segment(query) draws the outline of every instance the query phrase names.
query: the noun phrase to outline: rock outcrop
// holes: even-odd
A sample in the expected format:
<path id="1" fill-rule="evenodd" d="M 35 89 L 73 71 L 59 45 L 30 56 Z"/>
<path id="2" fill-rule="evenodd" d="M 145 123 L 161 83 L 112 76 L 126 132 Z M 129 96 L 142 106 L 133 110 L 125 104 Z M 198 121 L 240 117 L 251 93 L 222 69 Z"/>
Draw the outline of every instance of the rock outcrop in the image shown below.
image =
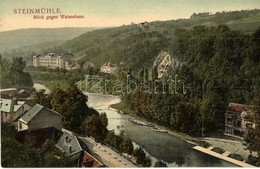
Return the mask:
<path id="1" fill-rule="evenodd" d="M 163 50 L 163 51 L 160 52 L 156 58 L 153 64 L 153 69 L 157 71 L 158 77 L 159 78 L 166 77 L 171 71 L 180 67 L 181 66 L 181 62 L 176 58 L 172 57 L 168 52 Z"/>

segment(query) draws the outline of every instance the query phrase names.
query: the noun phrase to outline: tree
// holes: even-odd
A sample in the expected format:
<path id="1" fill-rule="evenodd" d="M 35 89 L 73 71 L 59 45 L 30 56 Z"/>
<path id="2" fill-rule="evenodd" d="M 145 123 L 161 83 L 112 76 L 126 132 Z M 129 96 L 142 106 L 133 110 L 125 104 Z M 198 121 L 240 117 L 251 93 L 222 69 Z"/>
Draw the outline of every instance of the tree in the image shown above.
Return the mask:
<path id="1" fill-rule="evenodd" d="M 199 110 L 198 105 L 187 102 L 179 102 L 176 107 L 176 112 L 172 113 L 171 118 L 171 123 L 175 129 L 176 129 L 183 132 L 193 132 L 194 134 L 194 129 L 197 127 L 196 124 L 197 119 L 196 118 L 199 112 Z"/>
<path id="2" fill-rule="evenodd" d="M 26 64 L 22 57 L 17 58 L 16 56 L 14 59 L 13 57 L 13 62 L 11 63 L 7 60 L 3 59 L 1 62 L 1 71 L 0 75 L 1 87 L 3 88 L 10 87 L 23 88 L 31 90 L 33 86 L 33 82 L 31 77 L 29 73 L 23 71 L 25 70 Z"/>
<path id="3" fill-rule="evenodd" d="M 76 86 L 72 86 L 66 91 L 62 91 L 61 89 L 57 89 L 53 91 L 52 97 L 52 101 L 51 101 L 53 109 L 54 110 L 60 113 L 64 116 L 64 122 L 63 120 L 64 127 L 68 128 L 70 130 L 75 131 L 79 131 L 81 125 L 86 117 L 92 115 L 93 113 L 97 113 L 98 112 L 94 112 L 90 109 L 88 107 L 86 103 L 87 102 L 87 98 L 84 94 L 80 93 L 77 87 Z"/>
<path id="4" fill-rule="evenodd" d="M 254 165 L 258 166 L 259 168 L 260 164 L 260 101 L 259 97 L 256 97 L 254 101 L 255 107 L 250 113 L 251 113 L 251 116 L 253 116 L 253 122 L 255 125 L 255 127 L 251 126 L 249 126 L 247 127 L 247 131 L 245 141 L 247 142 L 247 146 L 250 151 L 250 152 L 254 151 L 258 153 L 258 158 L 253 159 L 253 157 L 251 157 L 251 162 L 254 161 Z"/>
<path id="5" fill-rule="evenodd" d="M 146 156 L 143 164 L 142 163 L 142 167 L 150 167 L 151 165 L 151 158 L 148 156 Z"/>
<path id="6" fill-rule="evenodd" d="M 2 122 L 1 129 L 1 166 L 11 168 L 17 167 L 22 168 L 24 167 L 29 168 L 34 167 L 32 168 L 41 167 L 70 167 L 75 166 L 75 163 L 55 146 L 55 143 L 52 141 L 48 141 L 41 147 L 36 147 L 35 144 L 36 143 L 34 138 L 26 135 L 26 145 L 22 144 L 17 141 L 15 135 L 16 131 L 14 127 Z"/>
<path id="7" fill-rule="evenodd" d="M 137 156 L 136 163 L 139 164 L 144 164 L 145 163 L 145 159 L 146 155 L 144 151 L 141 147 L 139 147 L 133 151 L 133 154 L 136 158 Z"/>
<path id="8" fill-rule="evenodd" d="M 23 57 L 16 57 L 12 59 L 14 60 L 13 61 L 11 65 L 11 69 L 18 72 L 23 72 L 26 67 L 26 61 L 23 61 Z"/>
<path id="9" fill-rule="evenodd" d="M 34 93 L 32 103 L 35 104 L 37 103 L 42 105 L 50 109 L 52 109 L 51 100 L 51 96 L 45 93 L 45 90 L 41 89 L 43 90 L 41 90 L 37 92 L 37 91 Z"/>
<path id="10" fill-rule="evenodd" d="M 167 167 L 167 164 L 160 160 L 158 161 L 156 161 L 154 165 L 154 167 Z"/>
<path id="11" fill-rule="evenodd" d="M 132 142 L 129 138 L 125 137 L 124 137 L 122 145 L 122 151 L 128 154 L 132 154 L 134 149 Z"/>
<path id="12" fill-rule="evenodd" d="M 92 136 L 94 137 L 96 142 L 103 142 L 105 140 L 107 133 L 107 120 L 105 120 L 105 118 L 104 114 L 100 114 L 102 115 L 93 115 L 86 118 L 84 122 L 83 122 L 81 126 L 81 130 L 87 134 L 88 136 Z"/>
<path id="13" fill-rule="evenodd" d="M 149 72 L 148 68 L 145 68 L 144 75 L 144 80 L 147 81 L 148 81 L 149 77 Z"/>

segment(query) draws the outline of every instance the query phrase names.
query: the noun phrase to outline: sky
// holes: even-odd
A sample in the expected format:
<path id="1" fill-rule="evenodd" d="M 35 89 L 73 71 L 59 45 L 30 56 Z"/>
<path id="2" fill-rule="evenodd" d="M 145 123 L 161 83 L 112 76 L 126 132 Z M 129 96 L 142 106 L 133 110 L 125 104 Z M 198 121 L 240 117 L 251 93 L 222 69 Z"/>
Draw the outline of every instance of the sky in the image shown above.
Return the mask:
<path id="1" fill-rule="evenodd" d="M 127 25 L 133 23 L 147 22 L 160 20 L 161 21 L 183 18 L 189 18 L 192 13 L 207 12 L 216 13 L 214 12 L 254 9 L 260 9 L 260 0 L 0 0 L 0 31 L 4 31 L 25 28 L 45 28 L 68 27 L 105 27 Z M 59 8 L 61 12 L 60 14 L 43 14 L 44 19 L 33 19 L 33 14 L 14 14 L 14 9 L 38 9 L 51 8 L 55 9 Z M 85 18 L 77 19 L 61 19 L 59 15 L 81 15 Z M 58 16 L 59 19 L 47 20 L 47 16 Z"/>

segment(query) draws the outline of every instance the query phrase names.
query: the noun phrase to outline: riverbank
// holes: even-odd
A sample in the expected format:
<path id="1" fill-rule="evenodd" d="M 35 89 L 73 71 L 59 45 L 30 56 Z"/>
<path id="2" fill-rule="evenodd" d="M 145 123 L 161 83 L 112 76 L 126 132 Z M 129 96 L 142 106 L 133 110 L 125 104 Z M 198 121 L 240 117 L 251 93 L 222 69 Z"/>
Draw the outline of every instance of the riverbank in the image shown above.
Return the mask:
<path id="1" fill-rule="evenodd" d="M 227 148 L 224 148 L 225 151 L 225 153 L 221 154 L 211 151 L 214 147 L 220 147 L 223 148 L 223 139 L 220 140 L 216 138 L 205 138 L 205 139 L 202 139 L 202 138 L 195 138 L 195 137 L 192 137 L 185 134 L 184 133 L 179 133 L 179 132 L 174 131 L 166 127 L 153 122 L 148 121 L 145 118 L 138 116 L 132 111 L 125 106 L 123 102 L 114 105 L 111 105 L 112 108 L 115 109 L 116 111 L 119 110 L 121 112 L 127 112 L 127 113 L 123 113 L 126 118 L 133 118 L 144 122 L 153 124 L 156 128 L 159 128 L 168 132 L 167 133 L 171 135 L 179 138 L 194 146 L 192 147 L 195 150 L 202 152 L 209 155 L 242 167 L 256 167 L 241 161 L 239 161 L 229 157 L 227 157 L 227 155 L 232 154 L 230 152 L 240 154 L 242 153 L 244 158 L 247 157 L 248 154 L 248 150 L 246 150 L 241 142 L 235 142 L 231 140 L 224 140 L 225 141 L 225 143 L 228 147 Z M 239 153 L 236 151 L 236 149 L 239 149 Z M 213 144 L 214 147 L 210 146 L 211 145 L 211 143 Z M 211 149 L 207 149 L 210 146 Z M 216 145 L 219 145 L 219 146 L 216 146 Z M 230 150 L 233 150 L 233 151 L 230 151 Z M 205 145 L 204 143 L 206 143 Z M 226 156 L 224 156 L 225 154 Z"/>
<path id="2" fill-rule="evenodd" d="M 93 153 L 99 156 L 99 157 L 108 167 L 119 168 L 137 168 L 138 166 L 134 164 L 129 160 L 123 156 L 113 150 L 109 147 L 105 145 L 99 144 L 101 143 L 96 143 L 95 140 L 89 137 L 83 138 L 84 137 L 79 138 L 90 148 L 91 148 L 92 153 Z"/>
<path id="3" fill-rule="evenodd" d="M 244 162 L 240 161 L 234 159 L 223 155 L 225 153 L 221 154 L 217 153 L 210 150 L 202 147 L 200 146 L 195 146 L 192 148 L 196 150 L 212 156 L 213 156 L 222 160 L 224 160 L 239 166 L 242 167 L 249 167 L 247 168 L 251 167 L 250 168 L 256 167 L 255 166 L 248 164 Z"/>
<path id="4" fill-rule="evenodd" d="M 151 123 L 157 128 L 163 129 L 164 130 L 168 132 L 168 134 L 172 135 L 181 139 L 189 143 L 195 145 L 199 145 L 193 141 L 198 141 L 202 140 L 199 138 L 195 138 L 180 132 L 174 131 L 166 127 L 154 122 L 152 122 L 146 121 L 148 120 L 143 117 L 137 116 L 133 111 L 127 108 L 123 102 L 119 102 L 111 105 L 110 106 L 110 107 L 118 111 L 118 110 L 124 112 L 124 116 L 126 116 L 126 118 L 133 118 L 137 120 L 143 121 L 147 123 Z"/>

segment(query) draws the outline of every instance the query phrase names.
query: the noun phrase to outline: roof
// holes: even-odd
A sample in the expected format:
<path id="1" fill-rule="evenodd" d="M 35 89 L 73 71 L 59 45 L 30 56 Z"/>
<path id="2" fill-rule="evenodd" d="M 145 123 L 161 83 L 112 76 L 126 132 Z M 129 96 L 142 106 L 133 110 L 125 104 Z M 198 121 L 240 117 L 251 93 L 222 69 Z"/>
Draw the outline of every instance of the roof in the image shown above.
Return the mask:
<path id="1" fill-rule="evenodd" d="M 17 93 L 18 95 L 24 93 L 29 93 L 30 95 L 30 92 L 23 89 L 19 90 Z"/>
<path id="2" fill-rule="evenodd" d="M 115 65 L 109 62 L 106 62 L 106 63 L 102 65 L 102 67 L 106 66 L 111 67 L 117 67 Z"/>
<path id="3" fill-rule="evenodd" d="M 98 167 L 105 167 L 105 165 L 103 164 L 95 158 L 90 154 L 88 152 L 84 151 L 83 159 L 82 163 L 82 167 L 93 167 L 97 168 Z"/>
<path id="4" fill-rule="evenodd" d="M 15 88 L 7 88 L 3 89 L 0 89 L 0 92 L 4 92 L 13 91 L 17 91 L 17 89 Z"/>
<path id="5" fill-rule="evenodd" d="M 0 107 L 1 111 L 6 112 L 8 112 L 9 113 L 14 111 L 14 101 L 9 99 L 1 99 L 0 102 Z"/>
<path id="6" fill-rule="evenodd" d="M 25 115 L 20 118 L 20 120 L 27 124 L 28 123 L 40 112 L 44 109 L 47 111 L 54 113 L 61 116 L 62 115 L 54 111 L 44 107 L 45 106 L 39 105 L 41 104 L 37 104 L 31 108 Z"/>
<path id="7" fill-rule="evenodd" d="M 25 130 L 17 132 L 16 133 L 16 140 L 21 143 L 24 144 L 26 144 L 26 136 L 31 136 L 35 138 L 36 144 L 35 146 L 39 146 L 39 147 L 43 145 L 47 140 L 51 140 L 55 142 L 57 142 L 59 138 L 62 134 L 62 132 L 54 127 L 46 127 L 48 128 L 44 128 L 33 130 Z"/>
<path id="8" fill-rule="evenodd" d="M 22 107 L 23 104 L 17 104 L 19 105 L 14 105 L 14 112 L 15 112 L 21 107 Z"/>
<path id="9" fill-rule="evenodd" d="M 22 116 L 20 120 L 21 120 L 27 124 L 30 120 L 31 122 L 31 119 L 37 115 L 44 107 L 44 106 L 37 104 L 29 110 L 24 116 Z"/>
<path id="10" fill-rule="evenodd" d="M 56 145 L 58 148 L 64 152 L 65 152 L 65 155 L 69 156 L 75 154 L 77 154 L 79 152 L 83 151 L 83 150 L 79 142 L 78 138 L 74 135 L 72 134 L 74 133 L 68 132 L 63 130 L 63 133 Z"/>
<path id="11" fill-rule="evenodd" d="M 64 53 L 59 54 L 55 53 L 48 53 L 48 54 L 44 56 L 45 55 L 37 55 L 32 57 L 37 58 L 38 57 L 43 58 L 47 58 L 45 57 L 50 58 L 60 58 L 67 59 L 71 59 L 75 56 L 74 55 L 70 53 L 66 53 L 62 54 Z"/>
<path id="12" fill-rule="evenodd" d="M 70 53 L 65 53 L 60 55 L 62 56 L 60 57 L 64 58 L 68 58 L 69 59 L 74 57 L 74 55 Z"/>
<path id="13" fill-rule="evenodd" d="M 245 105 L 234 103 L 229 103 L 227 110 L 228 111 L 233 111 L 234 112 L 242 114 L 240 113 L 244 112 L 248 111 L 248 110 Z"/>

